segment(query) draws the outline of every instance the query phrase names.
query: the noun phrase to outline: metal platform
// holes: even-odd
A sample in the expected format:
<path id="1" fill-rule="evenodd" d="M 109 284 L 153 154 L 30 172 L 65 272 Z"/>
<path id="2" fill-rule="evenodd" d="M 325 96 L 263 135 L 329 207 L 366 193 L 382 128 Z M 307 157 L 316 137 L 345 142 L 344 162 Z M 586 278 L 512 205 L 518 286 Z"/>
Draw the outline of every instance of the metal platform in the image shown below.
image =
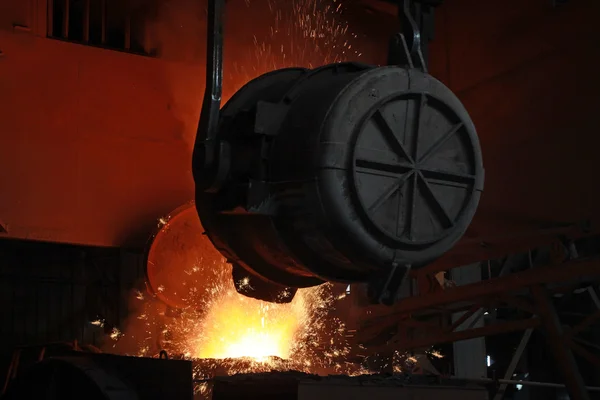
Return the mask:
<path id="1" fill-rule="evenodd" d="M 286 373 L 276 373 L 241 375 L 223 378 L 216 378 L 212 385 L 212 400 L 224 400 L 245 398 L 305 400 L 334 399 L 344 399 L 353 400 L 374 398 L 380 400 L 424 400 L 434 398 L 438 400 L 488 400 L 488 392 L 487 388 L 480 384 L 457 380 L 417 377 L 372 375 L 355 377 L 339 376 L 322 377 L 292 372 Z"/>

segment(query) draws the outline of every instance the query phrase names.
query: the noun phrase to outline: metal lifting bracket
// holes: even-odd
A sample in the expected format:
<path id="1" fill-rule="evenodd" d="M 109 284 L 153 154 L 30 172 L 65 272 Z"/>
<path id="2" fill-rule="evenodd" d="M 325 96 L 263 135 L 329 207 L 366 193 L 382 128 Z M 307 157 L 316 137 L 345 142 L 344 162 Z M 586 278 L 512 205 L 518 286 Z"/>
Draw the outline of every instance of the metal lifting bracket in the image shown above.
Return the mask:
<path id="1" fill-rule="evenodd" d="M 427 72 L 428 54 L 428 43 L 433 39 L 434 33 L 434 8 L 442 4 L 443 0 L 398 0 L 398 15 L 401 26 L 401 31 L 392 37 L 390 44 L 388 55 L 388 64 L 406 66 L 410 68 L 417 68 Z"/>
<path id="2" fill-rule="evenodd" d="M 195 179 L 196 185 L 206 192 L 213 192 L 218 190 L 220 185 L 229 171 L 230 148 L 227 142 L 217 140 L 222 92 L 223 62 L 223 45 L 225 0 L 209 0 L 207 14 L 207 43 L 206 66 L 206 82 L 203 103 L 194 148 L 192 171 Z"/>

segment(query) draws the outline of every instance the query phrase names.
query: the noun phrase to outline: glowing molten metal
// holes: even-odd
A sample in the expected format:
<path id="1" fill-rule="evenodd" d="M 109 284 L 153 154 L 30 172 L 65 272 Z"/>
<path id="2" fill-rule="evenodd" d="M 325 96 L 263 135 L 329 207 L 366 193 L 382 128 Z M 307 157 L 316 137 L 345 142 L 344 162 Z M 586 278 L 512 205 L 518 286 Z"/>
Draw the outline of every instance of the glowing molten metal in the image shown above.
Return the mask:
<path id="1" fill-rule="evenodd" d="M 182 337 L 181 351 L 194 358 L 211 358 L 218 359 L 248 357 L 260 361 L 267 361 L 269 357 L 287 359 L 307 356 L 305 352 L 310 348 L 310 339 L 316 335 L 318 330 L 325 328 L 324 323 L 325 314 L 332 305 L 332 297 L 327 295 L 327 288 L 303 289 L 290 304 L 272 304 L 243 296 L 236 292 L 231 276 L 231 267 L 223 262 L 210 268 L 217 268 L 222 272 L 213 282 L 208 295 L 204 295 L 201 310 L 186 310 L 170 329 Z M 196 268 L 198 274 L 205 268 Z"/>
<path id="2" fill-rule="evenodd" d="M 240 295 L 231 287 L 220 301 L 216 302 L 210 310 L 201 324 L 203 333 L 198 338 L 198 344 L 193 355 L 200 358 L 227 358 L 250 357 L 263 362 L 270 356 L 276 356 L 288 360 L 293 350 L 296 335 L 309 321 L 307 306 L 299 298 L 291 304 L 283 305 L 266 304 Z"/>

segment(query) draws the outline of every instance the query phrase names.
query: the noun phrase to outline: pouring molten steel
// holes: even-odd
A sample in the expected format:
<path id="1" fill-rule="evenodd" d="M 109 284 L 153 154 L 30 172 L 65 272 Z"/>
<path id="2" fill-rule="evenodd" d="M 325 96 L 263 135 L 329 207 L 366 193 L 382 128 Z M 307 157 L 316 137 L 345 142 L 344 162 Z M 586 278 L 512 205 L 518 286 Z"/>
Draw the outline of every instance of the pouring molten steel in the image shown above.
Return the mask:
<path id="1" fill-rule="evenodd" d="M 296 337 L 301 335 L 310 322 L 310 306 L 303 297 L 292 303 L 282 306 L 266 303 L 239 295 L 231 283 L 229 287 L 224 287 L 224 292 L 218 294 L 201 324 L 202 334 L 192 340 L 196 343 L 193 348 L 192 354 L 200 358 L 217 358 L 215 359 L 249 357 L 259 361 L 266 361 L 269 357 L 274 356 L 284 359 L 288 359 L 296 349 Z M 228 276 L 227 281 L 232 282 Z"/>
<path id="2" fill-rule="evenodd" d="M 132 301 L 138 309 L 123 330 L 114 332 L 111 336 L 116 342 L 113 351 L 144 356 L 156 354 L 162 349 L 191 358 L 221 360 L 219 366 L 229 365 L 229 372 L 256 372 L 274 369 L 293 369 L 310 372 L 335 370 L 349 372 L 346 365 L 337 361 L 349 352 L 344 337 L 344 324 L 329 314 L 337 298 L 332 285 L 300 290 L 290 304 L 273 304 L 239 295 L 231 278 L 231 268 L 204 235 L 193 204 L 189 204 L 175 211 L 168 217 L 160 220 L 158 229 L 148 250 L 146 264 L 150 299 L 139 292 Z M 356 37 L 341 16 L 342 7 L 339 1 L 301 0 L 266 0 L 268 7 L 259 7 L 262 14 L 269 12 L 273 23 L 262 26 L 266 31 L 252 34 L 253 45 L 247 53 L 237 52 L 229 67 L 225 68 L 225 99 L 249 80 L 271 70 L 293 66 L 311 67 L 360 57 L 361 53 L 352 42 Z M 248 13 L 259 11 L 253 2 L 247 1 Z M 245 357 L 245 363 L 222 361 Z"/>
<path id="3" fill-rule="evenodd" d="M 243 296 L 237 292 L 231 277 L 231 268 L 204 235 L 192 203 L 175 210 L 168 218 L 162 219 L 147 253 L 147 279 L 151 296 L 138 293 L 132 301 L 141 307 L 123 330 L 123 334 L 114 335 L 116 352 L 133 353 L 142 356 L 151 356 L 163 349 L 173 355 L 181 355 L 185 358 L 219 360 L 212 365 L 203 361 L 198 373 L 206 376 L 206 369 L 227 367 L 225 373 L 268 371 L 272 369 L 292 369 L 314 373 L 324 371 L 348 372 L 350 367 L 340 360 L 350 351 L 344 336 L 346 326 L 331 313 L 337 301 L 343 298 L 345 288 L 328 285 L 300 290 L 292 302 L 287 304 L 274 304 Z M 235 362 L 231 359 L 243 359 Z"/>

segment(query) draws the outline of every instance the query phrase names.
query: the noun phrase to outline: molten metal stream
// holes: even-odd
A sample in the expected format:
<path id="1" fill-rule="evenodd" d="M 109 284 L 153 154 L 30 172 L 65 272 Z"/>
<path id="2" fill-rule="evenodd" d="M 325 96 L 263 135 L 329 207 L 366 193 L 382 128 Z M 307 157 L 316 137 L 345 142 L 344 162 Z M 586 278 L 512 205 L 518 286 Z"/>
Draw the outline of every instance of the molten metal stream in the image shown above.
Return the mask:
<path id="1" fill-rule="evenodd" d="M 199 358 L 229 358 L 250 357 L 259 361 L 266 361 L 270 355 L 288 360 L 294 351 L 297 337 L 302 335 L 302 331 L 311 321 L 311 304 L 307 304 L 304 293 L 300 295 L 290 304 L 283 305 L 266 303 L 239 295 L 231 285 L 215 301 L 202 322 L 202 335 L 196 338 L 197 342 L 192 351 L 192 355 Z"/>

